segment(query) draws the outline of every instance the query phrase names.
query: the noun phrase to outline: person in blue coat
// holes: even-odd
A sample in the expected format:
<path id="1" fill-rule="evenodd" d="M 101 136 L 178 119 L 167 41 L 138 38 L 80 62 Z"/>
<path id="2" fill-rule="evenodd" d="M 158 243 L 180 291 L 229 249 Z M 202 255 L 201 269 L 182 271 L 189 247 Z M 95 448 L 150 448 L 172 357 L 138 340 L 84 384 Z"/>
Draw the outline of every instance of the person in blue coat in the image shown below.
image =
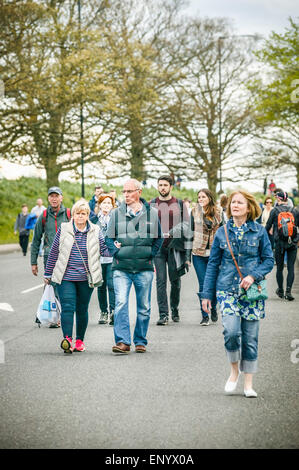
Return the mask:
<path id="1" fill-rule="evenodd" d="M 231 372 L 225 386 L 225 392 L 231 395 L 236 389 L 240 373 L 242 370 L 245 376 L 244 387 L 244 396 L 249 397 L 256 397 L 257 395 L 252 386 L 253 374 L 257 372 L 258 346 L 258 338 L 260 319 L 265 318 L 265 300 L 248 301 L 245 291 L 255 282 L 260 282 L 273 269 L 274 263 L 273 253 L 267 232 L 264 227 L 254 221 L 260 216 L 261 210 L 258 203 L 253 196 L 246 191 L 240 190 L 233 193 L 229 196 L 227 214 L 229 219 L 226 225 L 228 237 L 233 253 L 243 277 L 242 281 L 230 252 L 225 233 L 224 226 L 220 227 L 216 233 L 212 247 L 205 277 L 202 295 L 202 307 L 207 313 L 211 313 L 211 303 L 215 293 L 221 310 L 225 348 L 231 367 Z"/>
<path id="2" fill-rule="evenodd" d="M 26 218 L 25 228 L 26 230 L 30 230 L 34 229 L 35 223 L 36 225 L 37 217 L 35 214 L 31 213 L 29 213 L 27 219 Z"/>

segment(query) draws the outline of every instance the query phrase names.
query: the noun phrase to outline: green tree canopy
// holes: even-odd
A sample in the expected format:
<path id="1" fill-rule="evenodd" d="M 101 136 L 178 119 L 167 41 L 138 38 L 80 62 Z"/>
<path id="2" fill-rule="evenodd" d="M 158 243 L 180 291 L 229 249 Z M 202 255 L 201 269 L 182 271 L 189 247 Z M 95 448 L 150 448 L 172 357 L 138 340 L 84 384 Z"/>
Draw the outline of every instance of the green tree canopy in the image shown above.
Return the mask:
<path id="1" fill-rule="evenodd" d="M 260 50 L 256 54 L 262 66 L 262 73 L 256 80 L 251 82 L 249 87 L 253 97 L 253 117 L 256 123 L 256 133 L 259 139 L 256 158 L 251 162 L 251 166 L 258 168 L 264 168 L 267 173 L 273 169 L 279 169 L 284 172 L 287 168 L 293 170 L 297 179 L 297 187 L 299 187 L 299 141 L 298 137 L 299 97 L 299 77 L 298 73 L 299 67 L 299 22 L 289 17 L 289 24 L 284 33 L 280 34 L 273 32 Z"/>
<path id="2" fill-rule="evenodd" d="M 0 152 L 7 158 L 22 162 L 26 156 L 36 167 L 46 169 L 48 185 L 58 184 L 58 175 L 63 171 L 76 169 L 80 162 L 80 147 L 81 141 L 79 121 L 80 106 L 86 106 L 97 99 L 106 103 L 114 95 L 108 83 L 105 68 L 106 54 L 99 30 L 93 29 L 93 20 L 105 7 L 105 0 L 95 0 L 83 19 L 81 29 L 78 23 L 77 0 L 61 0 L 25 1 L 15 0 L 9 3 L 0 3 L 0 31 L 1 57 L 0 72 L 5 88 L 5 97 L 0 106 L 0 133 L 1 137 Z M 87 120 L 84 131 L 85 163 L 105 157 L 106 148 L 101 138 L 102 132 L 93 133 L 94 123 Z"/>

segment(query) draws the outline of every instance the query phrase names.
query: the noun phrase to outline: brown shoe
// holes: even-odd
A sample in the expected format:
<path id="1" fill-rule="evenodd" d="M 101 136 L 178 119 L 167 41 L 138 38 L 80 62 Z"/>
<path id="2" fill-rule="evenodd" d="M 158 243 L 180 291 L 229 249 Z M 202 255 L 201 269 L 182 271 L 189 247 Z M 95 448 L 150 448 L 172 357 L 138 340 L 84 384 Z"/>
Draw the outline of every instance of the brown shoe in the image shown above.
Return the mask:
<path id="1" fill-rule="evenodd" d="M 145 353 L 146 351 L 146 347 L 143 345 L 136 345 L 135 348 L 135 352 L 138 353 Z"/>
<path id="2" fill-rule="evenodd" d="M 130 346 L 124 343 L 120 342 L 113 346 L 112 348 L 112 352 L 117 353 L 124 354 L 128 354 L 130 351 Z"/>

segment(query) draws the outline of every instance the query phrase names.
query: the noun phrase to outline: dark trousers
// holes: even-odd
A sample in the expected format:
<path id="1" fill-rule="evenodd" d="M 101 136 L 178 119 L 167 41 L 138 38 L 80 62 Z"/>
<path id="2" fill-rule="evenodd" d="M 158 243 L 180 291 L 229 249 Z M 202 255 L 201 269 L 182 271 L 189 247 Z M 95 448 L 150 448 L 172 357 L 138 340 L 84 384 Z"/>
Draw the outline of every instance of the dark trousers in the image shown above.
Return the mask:
<path id="1" fill-rule="evenodd" d="M 110 314 L 115 308 L 115 296 L 113 282 L 113 278 L 112 263 L 105 263 L 101 265 L 102 269 L 103 285 L 99 286 L 97 291 L 100 310 L 103 312 L 108 312 L 107 290 L 108 290 L 109 304 L 109 308 Z"/>
<path id="2" fill-rule="evenodd" d="M 199 289 L 198 296 L 200 303 L 202 318 L 209 318 L 209 315 L 205 312 L 203 311 L 202 307 L 202 303 L 201 301 L 204 282 L 207 267 L 209 259 L 209 257 L 205 257 L 197 255 L 192 255 L 192 259 L 193 263 L 196 273 L 199 285 Z M 212 300 L 212 309 L 211 309 L 213 313 L 216 313 L 216 308 L 217 302 L 216 295 Z"/>
<path id="3" fill-rule="evenodd" d="M 26 255 L 28 246 L 29 238 L 29 234 L 25 234 L 21 233 L 23 234 L 19 234 L 19 243 L 21 247 L 23 254 Z"/>
<path id="4" fill-rule="evenodd" d="M 277 282 L 279 289 L 283 290 L 283 277 L 284 261 L 285 253 L 287 253 L 287 276 L 286 287 L 291 289 L 294 281 L 294 266 L 296 261 L 297 251 L 297 247 L 292 246 L 292 247 L 287 249 L 283 247 L 278 243 L 276 243 L 275 250 L 275 257 L 277 268 L 276 276 Z"/>
<path id="5" fill-rule="evenodd" d="M 170 278 L 171 276 L 168 261 L 168 250 L 162 247 L 158 255 L 154 258 L 154 262 L 156 270 L 156 281 L 157 297 L 159 312 L 160 317 L 168 316 L 169 309 L 168 305 L 167 290 L 167 264 L 168 266 L 168 274 Z M 173 314 L 176 315 L 178 311 L 180 296 L 181 282 L 180 278 L 171 281 L 170 294 L 170 307 Z"/>
<path id="6" fill-rule="evenodd" d="M 84 338 L 88 323 L 88 308 L 93 289 L 90 288 L 87 281 L 71 281 L 63 280 L 60 285 L 58 285 L 59 298 L 61 305 L 61 324 L 63 335 L 64 337 L 68 336 L 72 338 L 73 336 L 74 313 L 76 313 L 76 339 L 84 340 Z"/>
<path id="7" fill-rule="evenodd" d="M 271 245 L 273 251 L 274 249 L 275 242 L 274 240 L 274 236 L 268 233 L 268 235 Z"/>

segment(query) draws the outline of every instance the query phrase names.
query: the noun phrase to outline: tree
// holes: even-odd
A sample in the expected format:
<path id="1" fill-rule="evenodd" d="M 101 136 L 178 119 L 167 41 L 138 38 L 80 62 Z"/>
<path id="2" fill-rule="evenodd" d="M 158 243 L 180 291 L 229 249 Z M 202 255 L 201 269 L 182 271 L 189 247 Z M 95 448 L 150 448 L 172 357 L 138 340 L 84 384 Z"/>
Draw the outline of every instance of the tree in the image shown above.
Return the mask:
<path id="1" fill-rule="evenodd" d="M 77 0 L 68 1 L 64 0 L 22 1 L 15 0 L 0 6 L 0 54 L 1 60 L 0 71 L 5 87 L 5 96 L 0 109 L 0 133 L 1 137 L 0 152 L 7 158 L 24 163 L 25 156 L 36 166 L 46 170 L 48 187 L 58 183 L 59 174 L 63 171 L 76 169 L 81 162 L 80 149 L 81 141 L 79 123 L 79 110 L 82 105 L 86 107 L 96 99 L 107 103 L 113 94 L 109 86 L 103 65 L 106 61 L 106 55 L 100 35 L 100 31 L 93 30 L 93 20 L 105 7 L 106 1 L 89 2 L 88 11 L 82 21 L 82 29 L 78 23 Z M 104 157 L 108 151 L 105 141 L 104 129 L 94 132 L 94 123 L 86 117 L 84 133 L 85 163 Z"/>
<path id="2" fill-rule="evenodd" d="M 273 32 L 260 50 L 256 54 L 264 70 L 268 71 L 248 85 L 254 99 L 253 114 L 257 128 L 257 134 L 261 136 L 257 145 L 258 149 L 256 158 L 252 164 L 257 168 L 264 168 L 267 172 L 270 168 L 284 170 L 290 168 L 294 170 L 297 178 L 297 187 L 299 187 L 299 145 L 298 141 L 299 85 L 298 73 L 299 61 L 299 43 L 298 39 L 299 23 L 290 18 L 288 28 L 281 34 Z"/>
<path id="3" fill-rule="evenodd" d="M 252 124 L 250 114 L 249 95 L 244 85 L 244 78 L 248 77 L 252 58 L 251 52 L 253 39 L 234 37 L 228 22 L 222 19 L 207 19 L 203 20 L 191 20 L 186 26 L 186 33 L 182 50 L 185 60 L 183 68 L 185 77 L 173 89 L 175 97 L 172 101 L 172 105 L 164 118 L 169 128 L 163 137 L 169 140 L 169 152 L 170 158 L 166 163 L 171 170 L 185 175 L 189 180 L 206 179 L 208 188 L 215 193 L 218 185 L 223 178 L 222 170 L 226 171 L 226 180 L 230 179 L 229 170 L 234 168 L 242 156 L 240 148 L 246 148 L 250 139 Z M 219 77 L 221 66 L 221 84 Z"/>
<path id="4" fill-rule="evenodd" d="M 113 3 L 107 17 L 109 28 L 106 37 L 108 54 L 111 60 L 109 80 L 115 92 L 115 109 L 103 113 L 101 103 L 95 103 L 95 117 L 98 113 L 98 123 L 108 129 L 110 138 L 118 150 L 106 159 L 114 164 L 109 176 L 116 176 L 115 164 L 121 164 L 124 174 L 129 174 L 133 177 L 141 180 L 146 179 L 148 171 L 154 172 L 151 162 L 156 166 L 161 150 L 161 141 L 158 145 L 158 136 L 165 124 L 161 118 L 162 110 L 168 106 L 167 98 L 167 91 L 178 81 L 181 74 L 181 69 L 178 65 L 178 61 L 167 55 L 167 46 L 176 28 L 176 18 L 181 4 L 181 0 L 162 1 L 152 0 L 148 1 L 130 0 L 123 0 Z"/>

